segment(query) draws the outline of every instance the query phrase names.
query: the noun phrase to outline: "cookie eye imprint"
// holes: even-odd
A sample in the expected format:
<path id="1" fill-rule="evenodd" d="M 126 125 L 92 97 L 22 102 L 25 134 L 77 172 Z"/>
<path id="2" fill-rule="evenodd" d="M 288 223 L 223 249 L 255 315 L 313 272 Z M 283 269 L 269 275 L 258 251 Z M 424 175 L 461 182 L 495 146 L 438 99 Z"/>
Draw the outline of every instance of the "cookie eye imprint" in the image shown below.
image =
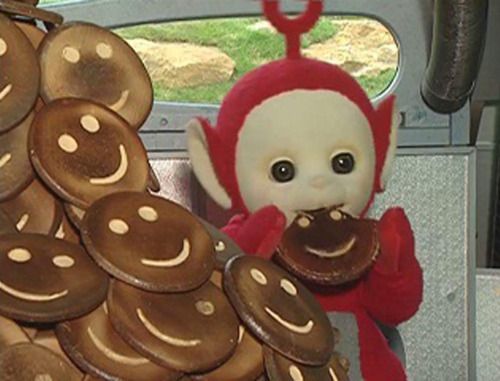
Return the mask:
<path id="1" fill-rule="evenodd" d="M 266 276 L 259 270 L 254 268 L 250 270 L 251 277 L 258 283 L 262 285 L 267 285 L 267 280 Z"/>
<path id="2" fill-rule="evenodd" d="M 354 170 L 355 166 L 355 160 L 352 154 L 348 153 L 341 153 L 336 155 L 331 159 L 331 163 L 333 171 L 338 174 L 346 174 L 350 173 Z"/>
<path id="3" fill-rule="evenodd" d="M 10 250 L 7 255 L 10 260 L 17 263 L 25 263 L 31 260 L 32 256 L 30 252 L 27 250 L 23 248 L 16 248 L 11 250 Z"/>
<path id="4" fill-rule="evenodd" d="M 158 220 L 159 216 L 158 217 L 158 212 L 153 208 L 149 206 L 143 206 L 138 209 L 138 213 L 141 218 L 145 221 L 150 222 L 154 222 Z"/>
<path id="5" fill-rule="evenodd" d="M 293 180 L 295 176 L 295 168 L 293 163 L 287 159 L 278 161 L 271 166 L 271 176 L 276 182 L 283 183 L 289 182 Z"/>
<path id="6" fill-rule="evenodd" d="M 109 222 L 108 226 L 110 230 L 114 233 L 118 235 L 124 235 L 129 232 L 129 227 L 127 223 L 121 219 L 113 219 Z"/>
<path id="7" fill-rule="evenodd" d="M 297 224 L 302 228 L 307 228 L 311 225 L 311 221 L 308 217 L 304 216 L 302 216 L 297 220 Z"/>
<path id="8" fill-rule="evenodd" d="M 100 58 L 104 59 L 108 59 L 112 58 L 113 54 L 113 52 L 112 47 L 108 44 L 104 43 L 100 43 L 96 45 L 96 52 Z"/>
<path id="9" fill-rule="evenodd" d="M 226 248 L 226 246 L 224 242 L 219 240 L 215 245 L 215 247 L 214 245 L 216 251 L 219 252 L 223 252 Z"/>
<path id="10" fill-rule="evenodd" d="M 90 133 L 97 133 L 100 129 L 100 124 L 98 120 L 95 116 L 88 114 L 83 116 L 82 116 L 80 120 L 80 124 L 84 130 L 85 130 Z"/>
<path id="11" fill-rule="evenodd" d="M 4 56 L 7 52 L 8 48 L 8 46 L 4 39 L 0 38 L 0 57 Z"/>
<path id="12" fill-rule="evenodd" d="M 195 304 L 196 310 L 201 314 L 207 316 L 213 315 L 215 312 L 215 308 L 214 304 L 208 301 L 202 300 L 195 302 Z"/>
<path id="13" fill-rule="evenodd" d="M 73 267 L 75 263 L 75 260 L 71 257 L 67 255 L 58 255 L 53 258 L 52 261 L 55 266 L 64 269 Z"/>
<path id="14" fill-rule="evenodd" d="M 296 296 L 297 294 L 297 289 L 292 282 L 287 279 L 283 279 L 280 281 L 280 285 L 283 290 L 287 293 L 292 296 Z"/>
<path id="15" fill-rule="evenodd" d="M 58 146 L 64 151 L 68 153 L 73 153 L 77 151 L 78 149 L 78 143 L 74 137 L 69 134 L 63 134 L 59 137 L 58 142 Z"/>
<path id="16" fill-rule="evenodd" d="M 338 210 L 332 210 L 329 214 L 330 218 L 335 221 L 339 221 L 343 219 L 343 217 L 342 213 Z"/>
<path id="17" fill-rule="evenodd" d="M 68 46 L 64 48 L 62 52 L 62 56 L 68 63 L 75 64 L 79 62 L 81 57 L 80 54 L 79 50 L 73 47 L 69 46 Z"/>

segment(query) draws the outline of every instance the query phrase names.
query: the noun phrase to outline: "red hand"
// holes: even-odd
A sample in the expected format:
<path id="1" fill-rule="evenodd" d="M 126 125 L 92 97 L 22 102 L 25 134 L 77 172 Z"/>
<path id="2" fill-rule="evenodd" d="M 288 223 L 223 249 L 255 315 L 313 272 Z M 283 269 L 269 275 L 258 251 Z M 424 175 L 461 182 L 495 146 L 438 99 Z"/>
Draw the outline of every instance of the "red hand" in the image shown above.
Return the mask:
<path id="1" fill-rule="evenodd" d="M 252 254 L 256 254 L 267 258 L 271 257 L 279 243 L 286 226 L 286 219 L 276 206 L 267 206 L 250 215 L 247 219 L 241 226 L 237 236 L 237 241 L 241 248 L 248 253 Z"/>
<path id="2" fill-rule="evenodd" d="M 377 271 L 386 274 L 392 274 L 397 273 L 400 269 L 400 263 L 408 250 L 414 251 L 414 241 L 413 234 L 410 223 L 403 209 L 401 208 L 391 208 L 385 212 L 378 224 L 380 245 L 380 253 L 376 265 Z"/>

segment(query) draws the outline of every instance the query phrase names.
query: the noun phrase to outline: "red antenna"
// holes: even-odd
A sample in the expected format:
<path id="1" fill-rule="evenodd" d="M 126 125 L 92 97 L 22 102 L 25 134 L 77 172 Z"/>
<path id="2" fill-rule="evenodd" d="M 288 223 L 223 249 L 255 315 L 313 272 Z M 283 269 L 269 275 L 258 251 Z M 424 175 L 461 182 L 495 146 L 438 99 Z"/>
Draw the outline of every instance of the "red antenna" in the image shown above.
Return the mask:
<path id="1" fill-rule="evenodd" d="M 319 19 L 323 9 L 323 0 L 308 0 L 307 8 L 303 14 L 295 18 L 289 18 L 280 11 L 279 0 L 262 0 L 263 2 L 264 13 L 273 26 L 281 33 L 285 35 L 287 42 L 287 58 L 301 58 L 300 47 L 301 35 L 311 30 Z"/>

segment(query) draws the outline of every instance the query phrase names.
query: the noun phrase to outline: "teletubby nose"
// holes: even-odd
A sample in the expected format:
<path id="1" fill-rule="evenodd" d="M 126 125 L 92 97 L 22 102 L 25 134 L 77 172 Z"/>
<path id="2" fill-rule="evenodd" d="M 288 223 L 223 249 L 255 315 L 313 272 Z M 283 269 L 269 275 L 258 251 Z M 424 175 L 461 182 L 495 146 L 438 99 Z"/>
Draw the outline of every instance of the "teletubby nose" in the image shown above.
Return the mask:
<path id="1" fill-rule="evenodd" d="M 317 175 L 313 177 L 309 180 L 309 182 L 310 186 L 314 188 L 320 189 L 325 187 L 327 183 L 327 179 L 325 176 L 321 175 Z"/>

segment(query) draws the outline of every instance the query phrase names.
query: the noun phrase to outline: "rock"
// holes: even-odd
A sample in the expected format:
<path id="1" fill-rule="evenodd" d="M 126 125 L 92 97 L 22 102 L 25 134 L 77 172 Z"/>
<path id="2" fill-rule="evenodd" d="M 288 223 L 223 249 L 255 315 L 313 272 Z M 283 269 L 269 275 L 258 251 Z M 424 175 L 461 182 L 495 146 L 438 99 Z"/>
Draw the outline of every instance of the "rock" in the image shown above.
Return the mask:
<path id="1" fill-rule="evenodd" d="M 392 34 L 380 23 L 374 20 L 364 19 L 360 20 L 339 20 L 333 21 L 338 28 L 338 32 L 333 38 L 321 43 L 315 44 L 304 50 L 304 56 L 329 62 L 340 66 L 356 77 L 363 76 L 376 76 L 388 69 L 395 69 L 398 65 L 398 48 Z"/>
<path id="2" fill-rule="evenodd" d="M 154 42 L 143 39 L 132 39 L 127 41 L 142 59 L 154 83 L 166 88 L 182 88 L 199 86 L 223 82 L 229 80 L 234 72 L 235 66 L 235 62 L 228 56 L 219 49 L 212 47 L 207 47 L 186 43 L 168 43 Z"/>
<path id="3" fill-rule="evenodd" d="M 262 20 L 248 26 L 247 29 L 248 29 L 252 31 L 265 31 L 273 33 L 277 33 L 276 29 L 272 26 L 270 22 L 265 20 Z"/>

